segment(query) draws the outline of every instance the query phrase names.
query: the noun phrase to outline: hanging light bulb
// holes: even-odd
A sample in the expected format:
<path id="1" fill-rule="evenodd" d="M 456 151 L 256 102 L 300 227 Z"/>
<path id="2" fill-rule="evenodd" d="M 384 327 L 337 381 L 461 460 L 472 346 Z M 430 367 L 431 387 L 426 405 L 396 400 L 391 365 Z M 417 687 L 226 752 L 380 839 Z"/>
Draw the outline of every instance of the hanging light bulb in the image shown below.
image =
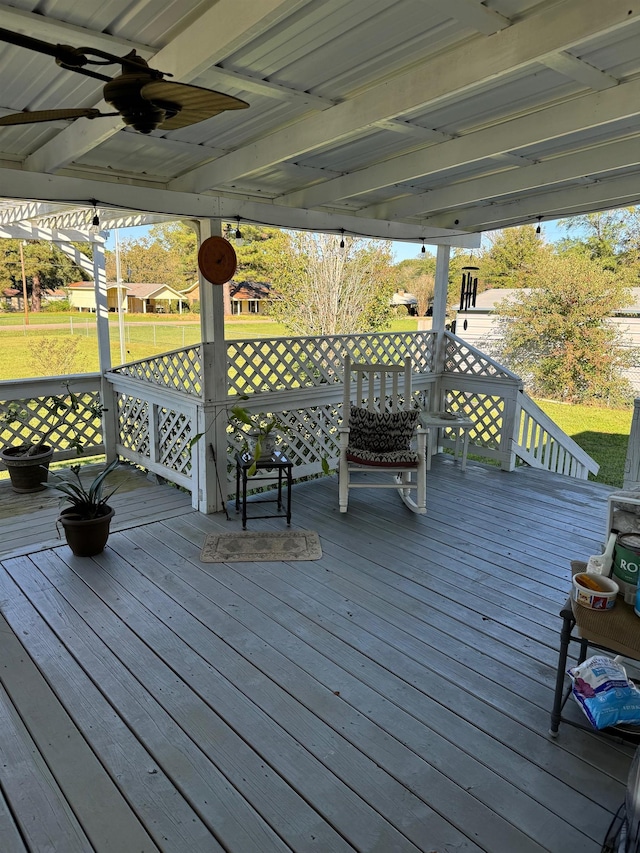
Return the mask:
<path id="1" fill-rule="evenodd" d="M 237 241 L 241 241 L 243 239 L 242 234 L 240 228 L 240 223 L 241 217 L 236 215 L 237 225 L 235 233 L 235 238 Z"/>
<path id="2" fill-rule="evenodd" d="M 341 233 L 341 240 L 339 245 L 341 250 L 345 248 L 345 242 L 344 238 L 345 230 L 344 228 L 340 229 Z"/>
<path id="3" fill-rule="evenodd" d="M 421 251 L 422 254 L 426 253 L 425 242 L 423 238 L 422 242 L 422 246 Z"/>
<path id="4" fill-rule="evenodd" d="M 100 221 L 99 216 L 97 210 L 97 200 L 92 200 L 94 212 L 94 215 L 92 219 L 90 230 L 91 232 L 96 234 L 100 232 Z"/>
<path id="5" fill-rule="evenodd" d="M 541 226 L 540 224 L 542 217 L 543 216 L 539 216 L 537 217 L 538 223 L 536 230 L 536 235 L 541 235 Z"/>

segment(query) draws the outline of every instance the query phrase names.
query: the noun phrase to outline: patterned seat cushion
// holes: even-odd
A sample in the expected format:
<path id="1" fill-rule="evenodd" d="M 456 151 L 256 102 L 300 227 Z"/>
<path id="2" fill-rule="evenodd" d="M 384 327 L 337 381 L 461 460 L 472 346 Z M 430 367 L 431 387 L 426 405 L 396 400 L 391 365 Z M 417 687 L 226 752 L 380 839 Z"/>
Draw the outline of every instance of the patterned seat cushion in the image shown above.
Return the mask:
<path id="1" fill-rule="evenodd" d="M 419 416 L 418 410 L 378 413 L 359 407 L 350 407 L 349 438 L 346 454 L 349 460 L 357 463 L 387 467 L 411 467 L 418 463 L 418 455 L 411 451 L 411 441 Z"/>

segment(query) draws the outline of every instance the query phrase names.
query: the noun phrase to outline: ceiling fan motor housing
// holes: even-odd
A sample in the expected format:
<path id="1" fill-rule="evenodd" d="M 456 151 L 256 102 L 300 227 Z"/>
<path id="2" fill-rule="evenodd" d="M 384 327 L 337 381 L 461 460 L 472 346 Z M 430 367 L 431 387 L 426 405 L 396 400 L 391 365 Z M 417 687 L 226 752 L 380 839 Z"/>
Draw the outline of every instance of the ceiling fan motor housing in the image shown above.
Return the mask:
<path id="1" fill-rule="evenodd" d="M 134 72 L 126 72 L 117 76 L 104 86 L 103 93 L 104 99 L 119 112 L 125 124 L 142 133 L 149 133 L 156 129 L 167 119 L 176 115 L 181 109 L 180 105 L 164 101 L 146 99 L 142 94 L 143 87 L 154 79 L 151 75 Z"/>

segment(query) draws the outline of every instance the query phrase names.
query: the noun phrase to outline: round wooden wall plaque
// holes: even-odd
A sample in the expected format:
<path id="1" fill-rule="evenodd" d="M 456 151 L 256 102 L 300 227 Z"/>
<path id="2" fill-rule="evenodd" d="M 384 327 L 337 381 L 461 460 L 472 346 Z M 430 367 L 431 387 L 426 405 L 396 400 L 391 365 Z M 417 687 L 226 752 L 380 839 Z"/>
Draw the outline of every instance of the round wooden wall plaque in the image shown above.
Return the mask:
<path id="1" fill-rule="evenodd" d="M 237 267 L 237 257 L 233 246 L 224 238 L 220 236 L 213 236 L 208 238 L 201 244 L 198 254 L 198 266 L 203 276 L 211 283 L 221 285 L 229 281 L 233 276 Z"/>

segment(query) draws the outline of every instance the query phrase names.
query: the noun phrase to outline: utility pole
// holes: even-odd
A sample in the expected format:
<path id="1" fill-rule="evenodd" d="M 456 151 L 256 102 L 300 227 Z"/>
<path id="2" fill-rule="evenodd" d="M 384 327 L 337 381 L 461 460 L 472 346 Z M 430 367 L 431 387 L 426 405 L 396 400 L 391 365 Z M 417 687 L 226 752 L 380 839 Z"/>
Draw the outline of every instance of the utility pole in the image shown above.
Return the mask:
<path id="1" fill-rule="evenodd" d="M 23 298 L 24 314 L 24 319 L 25 325 L 29 325 L 29 317 L 27 297 L 27 291 L 25 269 L 24 256 L 23 247 L 26 241 L 20 240 L 19 245 L 22 279 Z"/>

